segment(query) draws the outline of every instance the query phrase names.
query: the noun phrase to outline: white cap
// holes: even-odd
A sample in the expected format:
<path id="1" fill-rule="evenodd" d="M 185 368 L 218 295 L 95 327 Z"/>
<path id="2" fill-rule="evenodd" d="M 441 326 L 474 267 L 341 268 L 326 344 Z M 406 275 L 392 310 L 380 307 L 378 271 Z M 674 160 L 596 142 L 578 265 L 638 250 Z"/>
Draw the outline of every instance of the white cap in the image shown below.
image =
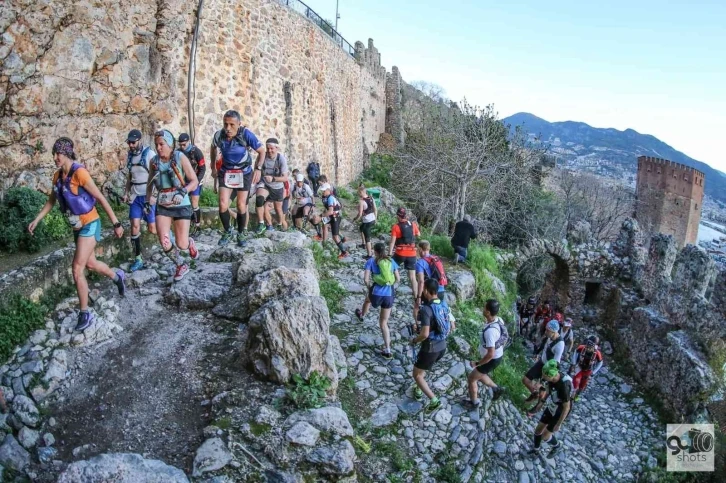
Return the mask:
<path id="1" fill-rule="evenodd" d="M 296 182 L 300 182 L 304 181 L 304 176 L 301 174 L 297 174 L 296 177 Z"/>
<path id="2" fill-rule="evenodd" d="M 320 194 L 324 193 L 324 191 L 332 189 L 331 188 L 331 187 L 327 182 L 319 187 L 318 192 Z"/>

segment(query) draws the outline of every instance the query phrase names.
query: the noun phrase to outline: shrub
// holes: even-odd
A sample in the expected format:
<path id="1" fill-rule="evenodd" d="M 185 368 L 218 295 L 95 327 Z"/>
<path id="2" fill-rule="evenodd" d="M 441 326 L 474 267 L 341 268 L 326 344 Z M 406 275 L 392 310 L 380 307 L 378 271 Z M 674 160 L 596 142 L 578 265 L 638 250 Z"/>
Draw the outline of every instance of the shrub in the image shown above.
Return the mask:
<path id="1" fill-rule="evenodd" d="M 314 370 L 307 381 L 301 375 L 297 374 L 293 375 L 293 386 L 287 389 L 287 398 L 294 406 L 300 409 L 308 409 L 321 407 L 324 403 L 326 395 L 326 391 L 330 388 L 331 382 L 329 378 L 320 374 Z"/>
<path id="2" fill-rule="evenodd" d="M 390 234 L 391 228 L 396 222 L 397 220 L 394 216 L 387 211 L 379 209 L 377 219 L 371 230 L 372 236 L 376 237 L 385 234 Z"/>
<path id="3" fill-rule="evenodd" d="M 346 188 L 342 186 L 339 187 L 335 189 L 339 198 L 348 201 L 354 201 L 357 197 Z"/>
<path id="4" fill-rule="evenodd" d="M 63 237 L 62 230 L 59 226 L 59 221 L 66 222 L 57 218 L 63 218 L 58 211 L 51 216 L 50 222 L 40 223 L 32 236 L 27 230 L 27 227 L 47 201 L 47 197 L 38 191 L 25 187 L 13 187 L 6 192 L 4 200 L 0 205 L 0 224 L 3 228 L 0 232 L 0 248 L 10 253 L 14 253 L 20 251 L 35 252 L 39 250 L 56 236 Z"/>
<path id="5" fill-rule="evenodd" d="M 319 283 L 321 296 L 325 299 L 330 313 L 331 315 L 339 313 L 342 311 L 341 301 L 346 295 L 346 290 L 335 280 L 330 278 L 326 278 L 319 281 Z"/>
<path id="6" fill-rule="evenodd" d="M 203 207 L 218 207 L 218 195 L 214 193 L 212 189 L 203 189 L 201 193 L 199 201 L 199 205 Z"/>
<path id="7" fill-rule="evenodd" d="M 361 175 L 361 179 L 364 185 L 368 188 L 378 186 L 389 188 L 391 183 L 394 161 L 392 157 L 387 155 L 372 154 L 370 158 L 370 166 L 363 171 Z"/>
<path id="8" fill-rule="evenodd" d="M 43 222 L 48 236 L 53 240 L 61 240 L 70 237 L 72 233 L 72 229 L 66 220 L 64 216 L 57 207 L 54 207 L 48 215 L 44 218 Z"/>

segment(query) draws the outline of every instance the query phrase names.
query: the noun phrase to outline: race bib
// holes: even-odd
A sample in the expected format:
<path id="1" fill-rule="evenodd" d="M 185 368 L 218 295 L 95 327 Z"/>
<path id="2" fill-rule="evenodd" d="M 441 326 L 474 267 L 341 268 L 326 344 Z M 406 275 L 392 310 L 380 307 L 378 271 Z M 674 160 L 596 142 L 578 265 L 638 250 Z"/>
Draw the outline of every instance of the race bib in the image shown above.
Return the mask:
<path id="1" fill-rule="evenodd" d="M 160 191 L 158 199 L 158 203 L 163 206 L 169 206 L 173 205 L 173 200 L 178 191 L 175 190 L 171 190 L 167 191 Z"/>
<path id="2" fill-rule="evenodd" d="M 329 224 L 330 220 L 330 218 L 328 217 L 322 217 L 322 220 L 323 224 Z"/>
<path id="3" fill-rule="evenodd" d="M 229 188 L 239 188 L 244 186 L 244 182 L 242 170 L 229 170 L 225 172 L 225 185 Z"/>

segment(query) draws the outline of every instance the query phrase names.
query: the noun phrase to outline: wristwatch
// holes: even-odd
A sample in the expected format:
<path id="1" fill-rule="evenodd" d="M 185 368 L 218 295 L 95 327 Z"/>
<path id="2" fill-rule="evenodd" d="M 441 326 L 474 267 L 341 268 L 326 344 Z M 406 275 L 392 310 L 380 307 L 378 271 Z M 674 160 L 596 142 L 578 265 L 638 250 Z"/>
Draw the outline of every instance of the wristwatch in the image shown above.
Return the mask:
<path id="1" fill-rule="evenodd" d="M 115 229 L 120 228 L 122 227 L 122 223 L 119 221 L 117 221 L 117 222 L 113 224 L 113 228 Z"/>

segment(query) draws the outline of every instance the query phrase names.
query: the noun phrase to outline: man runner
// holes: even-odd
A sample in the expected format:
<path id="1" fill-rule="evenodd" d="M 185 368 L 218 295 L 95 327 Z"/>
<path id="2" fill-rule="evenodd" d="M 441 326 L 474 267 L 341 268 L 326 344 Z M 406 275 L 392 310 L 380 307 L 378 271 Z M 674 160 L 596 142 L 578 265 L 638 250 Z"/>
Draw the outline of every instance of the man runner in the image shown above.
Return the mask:
<path id="1" fill-rule="evenodd" d="M 565 342 L 565 347 L 566 359 L 569 359 L 572 354 L 572 351 L 574 343 L 574 331 L 572 328 L 573 323 L 572 319 L 568 317 L 564 319 L 562 323 L 562 327 L 560 335 L 561 339 Z"/>
<path id="2" fill-rule="evenodd" d="M 578 401 L 581 394 L 587 387 L 590 377 L 598 373 L 603 364 L 603 357 L 597 345 L 599 341 L 598 337 L 593 335 L 588 338 L 585 344 L 578 346 L 571 359 L 571 364 L 569 372 L 571 374 L 574 367 L 573 387 L 575 391 L 574 400 Z"/>
<path id="3" fill-rule="evenodd" d="M 191 203 L 193 212 L 192 217 L 192 226 L 190 232 L 190 236 L 196 236 L 201 226 L 201 216 L 199 202 L 202 190 L 202 181 L 206 172 L 206 165 L 203 153 L 199 148 L 191 143 L 190 136 L 186 133 L 181 133 L 178 138 L 179 146 L 179 150 L 183 152 L 187 157 L 196 173 L 198 181 L 198 186 L 194 191 L 189 193 Z"/>
<path id="4" fill-rule="evenodd" d="M 468 375 L 468 386 L 469 398 L 462 401 L 462 406 L 468 409 L 475 409 L 481 406 L 481 402 L 478 398 L 478 381 L 491 388 L 493 392 L 492 401 L 497 400 L 505 391 L 495 384 L 489 375 L 502 362 L 507 335 L 505 324 L 498 315 L 500 307 L 499 302 L 494 299 L 488 299 L 483 312 L 486 324 L 482 332 L 480 351 L 481 360 L 469 362 L 473 369 Z"/>
<path id="5" fill-rule="evenodd" d="M 398 265 L 402 266 L 407 270 L 415 305 L 418 292 L 415 269 L 417 251 L 416 244 L 416 237 L 421 235 L 417 223 L 408 220 L 406 208 L 400 207 L 396 213 L 398 221 L 392 226 L 389 252 Z"/>
<path id="6" fill-rule="evenodd" d="M 275 138 L 269 138 L 266 142 L 266 152 L 263 162 L 256 165 L 262 169 L 262 177 L 255 194 L 255 203 L 258 222 L 257 235 L 262 234 L 266 230 L 273 230 L 271 212 L 265 207 L 268 201 L 273 203 L 278 219 L 278 225 L 282 226 L 283 231 L 287 231 L 287 223 L 283 208 L 284 193 L 285 189 L 284 184 L 288 177 L 288 165 L 287 158 L 279 152 L 279 141 Z"/>
<path id="7" fill-rule="evenodd" d="M 420 328 L 417 335 L 412 338 L 409 343 L 413 346 L 422 343 L 411 374 L 417 386 L 414 392 L 415 399 L 420 399 L 424 393 L 429 400 L 425 408 L 426 413 L 432 413 L 441 406 L 441 401 L 430 389 L 425 379 L 426 371 L 430 371 L 433 367 L 444 355 L 446 351 L 446 339 L 451 331 L 455 330 L 455 323 L 450 320 L 448 315 L 449 309 L 446 303 L 438 298 L 438 282 L 433 279 L 427 279 L 424 284 L 424 302 L 419 313 Z"/>
<path id="8" fill-rule="evenodd" d="M 571 400 L 573 389 L 572 379 L 567 375 L 561 372 L 556 361 L 552 360 L 543 365 L 542 376 L 546 382 L 540 391 L 540 395 L 537 405 L 527 413 L 528 417 L 533 417 L 545 405 L 545 409 L 534 432 L 534 446 L 527 452 L 531 455 L 539 455 L 541 442 L 544 441 L 551 445 L 551 449 L 547 456 L 548 460 L 553 458 L 562 445 L 557 439 L 556 434 L 567 417 L 571 408 Z"/>
<path id="9" fill-rule="evenodd" d="M 311 211 L 314 206 L 313 193 L 309 184 L 306 184 L 303 175 L 298 173 L 295 178 L 295 183 L 292 189 L 292 197 L 294 201 L 292 212 L 293 223 L 297 229 L 304 231 L 307 224 L 308 218 Z"/>
<path id="10" fill-rule="evenodd" d="M 477 235 L 475 228 L 472 224 L 470 215 L 465 215 L 461 221 L 457 222 L 454 228 L 454 233 L 451 239 L 451 244 L 454 250 L 454 264 L 465 262 L 468 254 L 468 247 L 471 239 L 476 239 Z"/>
<path id="11" fill-rule="evenodd" d="M 417 320 L 418 312 L 422 300 L 423 284 L 427 278 L 435 278 L 439 284 L 438 297 L 444 301 L 445 293 L 445 288 L 448 283 L 444 272 L 443 265 L 440 258 L 430 253 L 430 242 L 426 240 L 421 240 L 418 244 L 417 252 L 418 258 L 415 265 L 415 269 L 417 285 L 417 291 L 414 304 L 414 320 Z"/>
<path id="12" fill-rule="evenodd" d="M 548 361 L 553 360 L 559 363 L 564 352 L 564 342 L 559 335 L 559 323 L 554 319 L 549 321 L 546 327 L 546 337 L 543 348 L 539 354 L 537 362 L 528 370 L 522 380 L 525 386 L 530 390 L 531 395 L 525 402 L 531 402 L 537 398 L 539 385 L 535 381 L 541 379 L 542 375 L 542 369 Z"/>
<path id="13" fill-rule="evenodd" d="M 536 307 L 536 297 L 530 297 L 527 302 L 522 308 L 520 312 L 520 324 L 519 331 L 520 335 L 526 334 L 529 326 L 533 321 L 535 315 Z"/>
<path id="14" fill-rule="evenodd" d="M 135 129 L 129 132 L 126 142 L 128 146 L 127 168 L 128 172 L 127 180 L 122 201 L 129 204 L 129 216 L 131 227 L 131 240 L 134 250 L 135 259 L 128 271 L 134 272 L 144 267 L 142 256 L 141 239 L 141 222 L 142 218 L 147 224 L 147 228 L 150 233 L 156 234 L 155 215 L 155 203 L 150 203 L 152 208 L 148 213 L 144 213 L 144 205 L 146 201 L 146 188 L 149 177 L 149 163 L 156 153 L 149 147 L 141 142 L 142 134 L 139 130 Z"/>
<path id="15" fill-rule="evenodd" d="M 232 240 L 232 230 L 230 224 L 229 204 L 232 191 L 237 191 L 237 225 L 238 231 L 237 242 L 239 246 L 244 246 L 248 220 L 248 198 L 251 186 L 260 182 L 261 166 L 266 154 L 265 148 L 255 135 L 247 128 L 241 126 L 241 117 L 238 111 L 230 110 L 225 113 L 223 118 L 224 128 L 216 132 L 213 138 L 210 155 L 210 159 L 217 159 L 217 151 L 221 151 L 222 167 L 218 172 L 213 171 L 212 176 L 218 178 L 219 192 L 219 212 L 224 232 L 219 242 L 219 246 L 225 246 Z M 248 147 L 257 152 L 256 166 L 253 171 L 253 162 L 249 153 Z"/>
<path id="16" fill-rule="evenodd" d="M 324 209 L 322 217 L 328 217 L 333 240 L 340 250 L 339 259 L 347 257 L 348 253 L 344 244 L 344 239 L 342 239 L 339 232 L 340 228 L 341 214 L 342 206 L 335 196 L 331 193 L 332 188 L 327 184 L 321 187 L 322 193 L 322 198 Z"/>

